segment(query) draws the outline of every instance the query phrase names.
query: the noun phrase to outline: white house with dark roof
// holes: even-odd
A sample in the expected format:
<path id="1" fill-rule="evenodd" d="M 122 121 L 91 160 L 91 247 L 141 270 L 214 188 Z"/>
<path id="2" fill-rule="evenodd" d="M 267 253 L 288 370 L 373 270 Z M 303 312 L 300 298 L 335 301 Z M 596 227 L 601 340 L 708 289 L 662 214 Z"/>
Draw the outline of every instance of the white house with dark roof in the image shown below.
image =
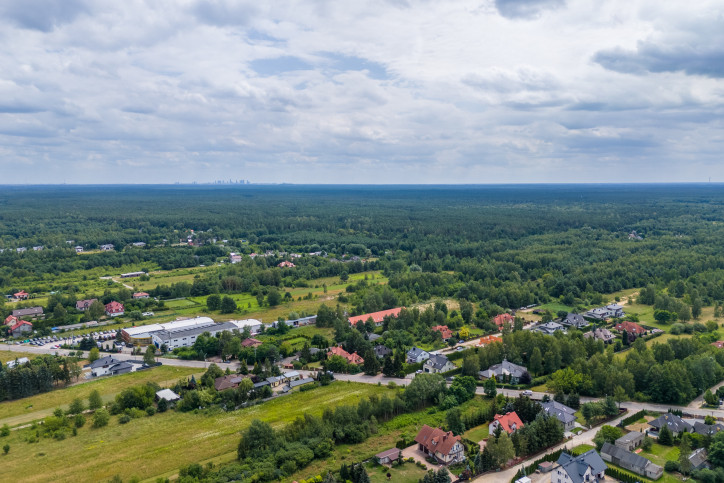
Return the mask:
<path id="1" fill-rule="evenodd" d="M 573 313 L 568 313 L 565 317 L 560 320 L 560 324 L 574 328 L 580 329 L 588 326 L 589 322 L 585 320 L 583 316 L 579 314 Z"/>
<path id="2" fill-rule="evenodd" d="M 430 358 L 430 354 L 426 351 L 416 347 L 414 347 L 407 352 L 407 362 L 411 364 L 416 363 L 420 363 Z"/>
<path id="3" fill-rule="evenodd" d="M 596 482 L 602 481 L 605 477 L 606 464 L 599 454 L 594 450 L 591 450 L 576 457 L 564 452 L 560 456 L 557 462 L 558 466 L 550 480 L 557 483 L 573 483 Z"/>
<path id="4" fill-rule="evenodd" d="M 527 368 L 510 362 L 505 359 L 499 364 L 491 365 L 488 369 L 479 372 L 478 374 L 481 379 L 489 379 L 493 377 L 500 382 L 507 382 L 508 380 L 513 384 L 518 384 L 523 376 L 528 373 Z"/>
<path id="5" fill-rule="evenodd" d="M 571 431 L 574 429 L 576 420 L 575 410 L 567 406 L 556 401 L 549 401 L 549 402 L 540 403 L 543 411 L 550 416 L 554 417 L 562 423 L 565 431 Z"/>
<path id="6" fill-rule="evenodd" d="M 444 373 L 456 369 L 456 367 L 446 356 L 438 354 L 431 354 L 429 358 L 424 362 L 423 367 L 423 371 L 426 373 Z"/>

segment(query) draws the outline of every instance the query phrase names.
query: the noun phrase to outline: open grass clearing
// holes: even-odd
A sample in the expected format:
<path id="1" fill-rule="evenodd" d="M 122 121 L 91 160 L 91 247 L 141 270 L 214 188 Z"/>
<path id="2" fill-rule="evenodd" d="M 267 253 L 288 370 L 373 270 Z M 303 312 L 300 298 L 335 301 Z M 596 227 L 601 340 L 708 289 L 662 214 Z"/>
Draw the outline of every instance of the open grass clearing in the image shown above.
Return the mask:
<path id="1" fill-rule="evenodd" d="M 279 398 L 259 405 L 233 412 L 218 411 L 194 413 L 168 412 L 138 419 L 121 426 L 114 416 L 106 428 L 94 429 L 88 424 L 79 430 L 77 436 L 60 441 L 44 438 L 37 443 L 31 444 L 24 442 L 29 430 L 14 431 L 7 439 L 14 457 L 5 459 L 0 471 L 0 481 L 105 481 L 118 474 L 125 478 L 133 476 L 148 479 L 176 474 L 180 466 L 193 462 L 215 459 L 230 461 L 235 456 L 241 430 L 247 427 L 253 419 L 260 419 L 279 427 L 306 413 L 319 415 L 324 408 L 345 404 L 356 404 L 361 397 L 373 394 L 382 394 L 394 391 L 383 386 L 337 382 L 328 386 Z"/>
<path id="2" fill-rule="evenodd" d="M 424 476 L 426 471 L 413 463 L 407 462 L 402 465 L 393 467 L 389 467 L 371 463 L 367 463 L 366 467 L 371 483 L 381 483 L 391 481 L 398 483 L 418 483 Z M 388 473 L 391 475 L 391 479 L 386 478 Z"/>
<path id="3" fill-rule="evenodd" d="M 26 357 L 31 360 L 41 354 L 29 352 L 18 352 L 6 350 L 0 345 L 0 363 L 4 364 L 9 361 L 13 361 L 21 358 Z"/>
<path id="4" fill-rule="evenodd" d="M 0 425 L 5 424 L 13 426 L 44 418 L 51 414 L 56 407 L 67 409 L 68 405 L 76 398 L 80 398 L 87 404 L 88 395 L 94 390 L 98 390 L 105 401 L 112 399 L 125 388 L 149 382 L 154 382 L 162 386 L 167 386 L 173 384 L 179 379 L 188 377 L 192 374 L 200 374 L 199 369 L 174 366 L 160 366 L 149 370 L 102 378 L 65 387 L 26 398 L 0 403 Z"/>
<path id="5" fill-rule="evenodd" d="M 463 434 L 464 437 L 472 441 L 479 442 L 489 437 L 489 425 L 490 424 L 486 423 L 481 425 L 474 428 L 470 429 Z"/>

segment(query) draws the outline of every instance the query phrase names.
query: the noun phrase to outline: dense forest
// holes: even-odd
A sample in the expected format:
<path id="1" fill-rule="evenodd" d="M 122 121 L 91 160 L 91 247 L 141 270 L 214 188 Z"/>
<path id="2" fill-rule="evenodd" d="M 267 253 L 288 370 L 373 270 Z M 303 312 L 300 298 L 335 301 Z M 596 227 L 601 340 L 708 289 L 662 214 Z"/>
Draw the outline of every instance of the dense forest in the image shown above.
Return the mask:
<path id="1" fill-rule="evenodd" d="M 0 289 L 7 293 L 20 288 L 58 290 L 45 275 L 104 267 L 119 267 L 136 264 L 168 269 L 212 264 L 232 250 L 245 254 L 275 250 L 303 253 L 320 252 L 328 256 L 303 257 L 292 271 L 275 268 L 276 258 L 247 258 L 194 289 L 193 295 L 223 291 L 246 291 L 280 285 L 289 286 L 319 277 L 379 268 L 389 275 L 395 303 L 404 304 L 446 295 L 508 309 L 561 297 L 568 305 L 596 303 L 604 293 L 652 284 L 662 289 L 680 283 L 685 294 L 695 291 L 705 305 L 724 298 L 721 243 L 724 232 L 724 193 L 718 185 L 522 186 L 441 187 L 279 186 L 243 186 L 236 187 L 174 186 L 122 187 L 5 187 L 0 198 Z M 73 247 L 80 244 L 88 251 L 111 242 L 117 250 L 77 256 Z M 390 305 L 372 300 L 353 300 L 359 311 Z M 345 264 L 343 256 L 362 258 Z M 142 249 L 131 245 L 136 242 L 147 243 Z M 193 230 L 193 247 L 186 243 Z M 634 230 L 642 239 L 628 237 Z M 33 246 L 46 247 L 41 251 L 32 251 Z"/>

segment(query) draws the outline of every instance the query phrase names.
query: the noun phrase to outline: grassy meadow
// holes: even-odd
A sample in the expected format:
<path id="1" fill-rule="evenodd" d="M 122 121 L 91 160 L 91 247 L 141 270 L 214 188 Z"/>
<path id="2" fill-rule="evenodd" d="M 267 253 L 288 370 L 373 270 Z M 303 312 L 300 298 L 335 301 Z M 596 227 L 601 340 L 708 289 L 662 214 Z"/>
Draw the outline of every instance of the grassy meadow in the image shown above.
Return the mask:
<path id="1" fill-rule="evenodd" d="M 278 398 L 263 404 L 232 412 L 215 411 L 194 413 L 185 413 L 170 411 L 134 420 L 124 425 L 119 424 L 114 416 L 107 427 L 96 429 L 89 423 L 79 430 L 77 436 L 70 436 L 62 441 L 42 437 L 37 443 L 26 443 L 27 436 L 35 433 L 31 428 L 14 431 L 2 441 L 11 445 L 10 456 L 3 459 L 0 469 L 0 481 L 20 481 L 37 482 L 106 481 L 118 473 L 124 480 L 132 476 L 153 480 L 159 476 L 172 476 L 177 474 L 178 468 L 191 462 L 230 461 L 235 457 L 240 431 L 247 427 L 253 419 L 260 419 L 279 427 L 306 413 L 319 415 L 325 407 L 332 407 L 343 404 L 356 404 L 361 397 L 395 391 L 384 386 L 337 382 L 327 386 Z"/>

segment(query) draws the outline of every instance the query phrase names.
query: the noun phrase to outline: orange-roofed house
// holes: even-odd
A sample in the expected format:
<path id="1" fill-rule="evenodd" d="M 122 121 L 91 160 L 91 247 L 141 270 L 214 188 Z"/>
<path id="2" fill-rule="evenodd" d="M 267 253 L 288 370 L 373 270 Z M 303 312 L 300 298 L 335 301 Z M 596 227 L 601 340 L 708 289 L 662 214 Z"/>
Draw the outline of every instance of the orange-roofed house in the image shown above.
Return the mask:
<path id="1" fill-rule="evenodd" d="M 523 428 L 524 426 L 517 413 L 513 411 L 502 415 L 496 414 L 493 422 L 490 423 L 489 428 L 489 434 L 493 434 L 498 427 L 500 426 L 503 431 L 510 435 L 517 430 Z"/>
<path id="2" fill-rule="evenodd" d="M 497 336 L 489 335 L 487 336 L 481 337 L 478 346 L 484 347 L 494 343 L 502 343 L 502 338 L 501 338 Z"/>
<path id="3" fill-rule="evenodd" d="M 443 340 L 447 340 L 451 338 L 452 336 L 452 331 L 445 325 L 440 325 L 436 326 L 433 326 L 432 329 L 433 331 L 437 331 L 441 333 Z"/>
<path id="4" fill-rule="evenodd" d="M 337 346 L 331 348 L 328 352 L 327 356 L 329 357 L 335 355 L 342 357 L 350 364 L 360 365 L 364 363 L 364 359 L 355 352 L 351 354 L 346 351 L 342 348 Z"/>
<path id="5" fill-rule="evenodd" d="M 510 314 L 504 313 L 498 315 L 493 318 L 493 323 L 495 323 L 498 328 L 502 330 L 505 324 L 512 326 L 514 322 L 514 317 Z"/>
<path id="6" fill-rule="evenodd" d="M 278 267 L 283 268 L 294 268 L 295 266 L 295 264 L 291 262 L 287 261 L 283 261 L 278 264 Z"/>
<path id="7" fill-rule="evenodd" d="M 21 290 L 13 295 L 13 297 L 17 300 L 27 300 L 29 296 L 29 294 L 23 290 Z"/>
<path id="8" fill-rule="evenodd" d="M 4 325 L 12 326 L 13 325 L 17 323 L 20 319 L 19 320 L 16 316 L 10 315 L 4 320 Z"/>
<path id="9" fill-rule="evenodd" d="M 145 299 L 149 298 L 149 294 L 145 292 L 136 292 L 138 293 L 133 293 L 132 298 L 135 299 Z"/>
<path id="10" fill-rule="evenodd" d="M 464 448 L 460 436 L 454 436 L 451 431 L 446 432 L 439 428 L 433 428 L 424 424 L 414 440 L 418 445 L 418 450 L 445 465 L 465 461 Z"/>
<path id="11" fill-rule="evenodd" d="M 398 317 L 400 312 L 403 308 L 398 308 L 375 312 L 352 317 L 349 318 L 349 322 L 352 326 L 356 326 L 357 322 L 365 322 L 371 318 L 376 326 L 381 326 L 383 323 L 385 317 Z"/>

